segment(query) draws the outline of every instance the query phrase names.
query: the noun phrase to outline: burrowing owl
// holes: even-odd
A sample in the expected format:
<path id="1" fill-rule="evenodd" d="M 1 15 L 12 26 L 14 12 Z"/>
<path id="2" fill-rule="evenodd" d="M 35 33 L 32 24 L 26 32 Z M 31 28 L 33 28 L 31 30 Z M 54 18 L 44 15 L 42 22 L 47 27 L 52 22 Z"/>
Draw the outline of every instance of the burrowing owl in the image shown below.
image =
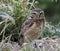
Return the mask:
<path id="1" fill-rule="evenodd" d="M 39 36 L 40 38 L 43 31 L 44 25 L 45 20 L 44 11 L 38 8 L 36 8 L 32 10 L 28 18 L 23 24 L 22 26 L 20 35 L 19 40 L 18 40 L 20 45 L 21 45 L 25 42 L 23 41 L 27 41 L 27 40 L 31 42 L 32 41 L 39 38 Z"/>

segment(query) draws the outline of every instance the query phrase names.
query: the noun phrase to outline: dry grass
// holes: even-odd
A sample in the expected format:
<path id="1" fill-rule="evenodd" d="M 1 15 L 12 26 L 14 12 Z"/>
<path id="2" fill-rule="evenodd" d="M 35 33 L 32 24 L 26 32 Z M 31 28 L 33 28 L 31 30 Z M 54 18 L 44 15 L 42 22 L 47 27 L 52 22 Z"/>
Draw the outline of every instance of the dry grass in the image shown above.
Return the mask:
<path id="1" fill-rule="evenodd" d="M 1 43 L 0 41 L 0 51 L 3 51 L 1 50 L 6 51 L 60 51 L 60 38 L 53 39 L 49 38 L 44 38 L 40 40 L 36 40 L 33 42 L 29 43 L 25 43 L 22 48 L 20 45 L 19 47 L 18 43 L 14 42 L 9 42 L 5 43 L 4 39 Z M 34 43 L 35 45 L 35 42 L 37 47 L 35 47 Z"/>

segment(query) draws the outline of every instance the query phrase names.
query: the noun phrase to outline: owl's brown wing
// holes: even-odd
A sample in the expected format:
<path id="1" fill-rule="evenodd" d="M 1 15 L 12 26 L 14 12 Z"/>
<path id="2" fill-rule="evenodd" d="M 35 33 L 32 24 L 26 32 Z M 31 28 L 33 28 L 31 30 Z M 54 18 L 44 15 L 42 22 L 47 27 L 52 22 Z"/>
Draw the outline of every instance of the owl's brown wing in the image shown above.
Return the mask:
<path id="1" fill-rule="evenodd" d="M 25 38 L 24 34 L 33 24 L 33 23 L 31 19 L 27 19 L 29 20 L 26 20 L 23 24 L 21 28 L 20 34 L 18 40 L 19 45 L 22 45 L 24 42 L 24 36 Z"/>
<path id="2" fill-rule="evenodd" d="M 24 34 L 33 24 L 33 23 L 32 19 L 29 19 L 25 21 L 22 26 L 21 30 L 21 34 Z"/>

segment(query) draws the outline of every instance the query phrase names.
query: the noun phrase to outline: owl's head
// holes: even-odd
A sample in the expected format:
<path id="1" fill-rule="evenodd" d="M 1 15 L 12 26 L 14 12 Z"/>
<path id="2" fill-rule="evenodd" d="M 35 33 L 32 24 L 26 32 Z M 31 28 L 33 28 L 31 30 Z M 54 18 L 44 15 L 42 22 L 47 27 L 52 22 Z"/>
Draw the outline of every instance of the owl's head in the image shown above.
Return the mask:
<path id="1" fill-rule="evenodd" d="M 32 10 L 30 14 L 30 18 L 37 18 L 44 17 L 44 11 L 38 8 L 36 8 Z"/>

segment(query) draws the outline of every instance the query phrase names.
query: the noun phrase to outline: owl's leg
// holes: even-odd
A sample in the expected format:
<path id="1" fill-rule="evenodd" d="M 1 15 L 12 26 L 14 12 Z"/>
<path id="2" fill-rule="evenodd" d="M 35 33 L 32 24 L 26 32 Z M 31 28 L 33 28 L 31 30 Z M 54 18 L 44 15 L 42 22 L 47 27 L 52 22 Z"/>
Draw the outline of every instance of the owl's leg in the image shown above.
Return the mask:
<path id="1" fill-rule="evenodd" d="M 24 36 L 22 35 L 20 35 L 18 39 L 18 43 L 21 47 L 23 45 L 24 41 Z"/>

